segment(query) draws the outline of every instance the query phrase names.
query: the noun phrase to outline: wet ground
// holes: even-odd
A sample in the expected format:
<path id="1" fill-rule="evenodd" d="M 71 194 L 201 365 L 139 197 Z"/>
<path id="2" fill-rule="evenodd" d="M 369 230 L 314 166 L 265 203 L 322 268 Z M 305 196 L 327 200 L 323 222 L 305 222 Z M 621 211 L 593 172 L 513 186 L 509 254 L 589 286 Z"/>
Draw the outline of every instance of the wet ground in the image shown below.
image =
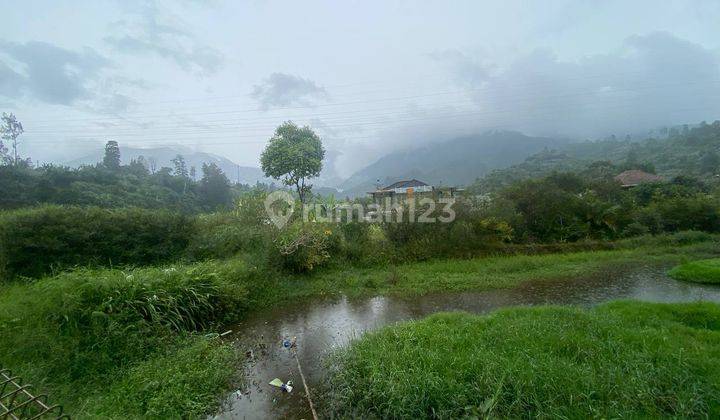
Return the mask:
<path id="1" fill-rule="evenodd" d="M 323 381 L 322 359 L 335 348 L 346 344 L 366 331 L 400 321 L 416 319 L 441 311 L 465 311 L 475 313 L 483 313 L 503 307 L 521 305 L 566 304 L 587 306 L 615 299 L 634 299 L 659 302 L 681 302 L 703 300 L 720 302 L 720 287 L 679 282 L 667 277 L 664 269 L 646 268 L 631 270 L 620 268 L 613 271 L 573 280 L 531 281 L 516 288 L 468 293 L 440 293 L 409 297 L 384 296 L 368 298 L 306 301 L 293 303 L 280 309 L 260 314 L 232 328 L 240 333 L 236 342 L 248 355 L 246 370 L 247 387 L 229 396 L 221 413 L 217 417 L 222 419 L 301 418 L 312 419 L 296 362 L 290 351 L 282 346 L 283 338 L 297 337 L 298 357 L 312 394 L 314 388 Z M 293 392 L 286 393 L 267 384 L 274 378 L 293 381 Z"/>

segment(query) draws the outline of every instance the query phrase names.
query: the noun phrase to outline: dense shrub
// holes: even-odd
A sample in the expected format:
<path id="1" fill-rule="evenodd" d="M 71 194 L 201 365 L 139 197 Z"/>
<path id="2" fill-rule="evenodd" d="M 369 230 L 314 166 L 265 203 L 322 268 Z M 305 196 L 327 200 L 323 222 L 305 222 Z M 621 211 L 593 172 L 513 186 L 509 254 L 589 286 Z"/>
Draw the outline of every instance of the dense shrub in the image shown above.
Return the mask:
<path id="1" fill-rule="evenodd" d="M 71 206 L 46 206 L 37 208 L 12 211 L 0 215 L 0 278 L 11 278 L 17 276 L 37 277 L 53 270 L 75 266 L 149 265 L 177 259 L 185 249 L 194 230 L 192 220 L 185 216 L 161 210 L 146 210 L 137 208 L 105 209 L 94 207 L 87 208 Z"/>
<path id="2" fill-rule="evenodd" d="M 337 234 L 337 225 L 311 222 L 304 223 L 296 222 L 284 228 L 275 240 L 275 250 L 281 264 L 289 270 L 297 272 L 307 272 L 324 265 L 339 254 L 341 236 Z"/>
<path id="3" fill-rule="evenodd" d="M 454 220 L 447 222 L 440 221 L 439 217 L 442 210 L 438 209 L 429 216 L 438 218 L 432 223 L 405 222 L 397 223 L 388 222 L 383 225 L 389 242 L 394 251 L 393 258 L 396 262 L 421 260 L 440 257 L 465 257 L 478 254 L 492 249 L 499 244 L 511 238 L 512 230 L 508 223 L 492 217 L 486 217 L 466 202 L 458 201 L 453 207 L 456 214 Z"/>

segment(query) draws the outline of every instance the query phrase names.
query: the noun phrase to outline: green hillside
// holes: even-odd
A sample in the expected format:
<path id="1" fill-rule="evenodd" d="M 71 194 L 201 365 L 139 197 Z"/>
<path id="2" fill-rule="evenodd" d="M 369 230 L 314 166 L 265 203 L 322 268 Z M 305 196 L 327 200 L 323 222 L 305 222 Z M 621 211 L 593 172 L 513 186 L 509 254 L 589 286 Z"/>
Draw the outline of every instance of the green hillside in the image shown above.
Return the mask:
<path id="1" fill-rule="evenodd" d="M 703 122 L 694 128 L 670 129 L 665 138 L 649 138 L 638 141 L 610 139 L 577 143 L 569 143 L 553 150 L 546 149 L 527 158 L 524 162 L 502 169 L 496 169 L 474 183 L 471 188 L 478 192 L 489 192 L 505 187 L 516 181 L 541 177 L 555 171 L 589 172 L 598 174 L 609 170 L 613 175 L 627 169 L 641 169 L 658 174 L 668 179 L 681 175 L 695 177 L 707 181 L 713 180 L 720 167 L 720 120 L 710 124 Z"/>

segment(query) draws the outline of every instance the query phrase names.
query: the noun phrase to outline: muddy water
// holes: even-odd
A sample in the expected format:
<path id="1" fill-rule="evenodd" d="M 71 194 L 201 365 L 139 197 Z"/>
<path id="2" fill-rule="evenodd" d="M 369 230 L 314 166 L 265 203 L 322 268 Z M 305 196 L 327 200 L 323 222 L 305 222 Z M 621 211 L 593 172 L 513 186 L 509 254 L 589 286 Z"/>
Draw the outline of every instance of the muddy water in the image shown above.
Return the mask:
<path id="1" fill-rule="evenodd" d="M 358 299 L 343 298 L 333 301 L 323 300 L 298 302 L 247 320 L 233 329 L 240 332 L 236 343 L 245 351 L 250 351 L 246 366 L 247 387 L 229 396 L 221 413 L 217 417 L 222 419 L 291 418 L 312 418 L 304 393 L 296 362 L 291 353 L 281 345 L 283 337 L 297 337 L 299 360 L 311 390 L 323 381 L 322 359 L 337 346 L 343 346 L 366 331 L 399 321 L 418 319 L 439 311 L 465 311 L 475 313 L 483 313 L 502 307 L 521 305 L 566 304 L 587 306 L 615 299 L 634 299 L 659 302 L 679 302 L 703 300 L 720 302 L 720 287 L 678 282 L 667 277 L 664 269 L 650 268 L 630 270 L 620 268 L 603 274 L 569 280 L 531 281 L 512 289 L 468 293 L 432 294 L 416 297 L 377 297 Z M 268 385 L 269 381 L 277 377 L 284 381 L 293 380 L 294 391 L 287 393 Z"/>

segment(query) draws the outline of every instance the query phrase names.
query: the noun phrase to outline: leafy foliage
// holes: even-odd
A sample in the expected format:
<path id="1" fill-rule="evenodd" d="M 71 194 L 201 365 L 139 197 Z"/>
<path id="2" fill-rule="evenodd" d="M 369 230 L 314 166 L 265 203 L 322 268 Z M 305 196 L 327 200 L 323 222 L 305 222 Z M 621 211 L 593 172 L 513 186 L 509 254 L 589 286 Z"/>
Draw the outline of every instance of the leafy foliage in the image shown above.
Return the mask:
<path id="1" fill-rule="evenodd" d="M 284 184 L 295 188 L 301 202 L 305 202 L 306 195 L 310 192 L 312 185 L 305 182 L 310 178 L 319 176 L 322 168 L 322 163 L 325 153 L 320 138 L 307 126 L 301 128 L 289 121 L 279 126 L 261 156 L 262 169 L 269 178 L 282 179 Z"/>
<path id="2" fill-rule="evenodd" d="M 208 165 L 206 174 L 200 182 L 196 182 L 186 176 L 173 175 L 171 168 L 162 168 L 152 174 L 147 168 L 148 163 L 143 159 L 137 159 L 126 165 L 110 170 L 105 165 L 87 166 L 76 169 L 47 165 L 37 168 L 32 168 L 25 164 L 0 166 L 0 209 L 11 209 L 42 204 L 64 204 L 110 208 L 131 206 L 153 209 L 161 209 L 177 211 L 185 213 L 194 213 L 222 208 L 230 208 L 234 193 L 227 178 L 216 166 Z M 247 188 L 237 185 L 236 190 Z"/>
<path id="3" fill-rule="evenodd" d="M 203 163 L 202 170 L 203 175 L 198 187 L 198 198 L 203 208 L 207 210 L 215 210 L 219 208 L 226 208 L 231 205 L 232 198 L 230 185 L 229 181 L 221 169 L 214 163 Z M 182 176 L 186 179 L 188 177 Z"/>
<path id="4" fill-rule="evenodd" d="M 108 169 L 114 171 L 119 170 L 121 162 L 121 158 L 119 146 L 117 142 L 111 140 L 106 143 L 105 148 L 105 153 L 103 159 L 103 165 Z"/>
<path id="5" fill-rule="evenodd" d="M 506 221 L 513 229 L 513 242 L 569 242 L 584 239 L 614 239 L 647 233 L 674 232 L 684 230 L 695 230 L 709 232 L 720 232 L 720 202 L 714 194 L 708 194 L 709 188 L 705 183 L 687 176 L 678 177 L 668 182 L 642 184 L 635 188 L 624 190 L 612 178 L 592 175 L 585 172 L 580 174 L 572 173 L 552 173 L 544 178 L 519 181 L 491 195 L 481 205 L 480 213 Z"/>
<path id="6" fill-rule="evenodd" d="M 3 112 L 0 122 L 0 163 L 4 162 L 16 165 L 20 164 L 19 157 L 18 147 L 19 143 L 18 138 L 24 131 L 22 123 L 18 121 L 14 114 Z M 7 142 L 12 148 L 12 156 L 6 156 L 7 150 L 4 145 L 3 141 Z"/>
<path id="7" fill-rule="evenodd" d="M 164 211 L 152 211 L 135 208 L 117 209 L 103 209 L 95 207 L 55 206 L 45 206 L 38 208 L 8 212 L 0 215 L 0 276 L 7 278 L 18 276 L 36 277 L 54 270 L 76 266 L 147 265 L 178 259 L 187 246 L 193 232 L 193 226 L 188 217 Z"/>
<path id="8" fill-rule="evenodd" d="M 328 262 L 333 256 L 338 254 L 339 244 L 339 236 L 332 230 L 336 227 L 331 224 L 325 225 L 317 223 L 295 223 L 282 231 L 276 240 L 276 248 L 283 265 L 293 271 L 299 272 L 310 271 Z"/>

